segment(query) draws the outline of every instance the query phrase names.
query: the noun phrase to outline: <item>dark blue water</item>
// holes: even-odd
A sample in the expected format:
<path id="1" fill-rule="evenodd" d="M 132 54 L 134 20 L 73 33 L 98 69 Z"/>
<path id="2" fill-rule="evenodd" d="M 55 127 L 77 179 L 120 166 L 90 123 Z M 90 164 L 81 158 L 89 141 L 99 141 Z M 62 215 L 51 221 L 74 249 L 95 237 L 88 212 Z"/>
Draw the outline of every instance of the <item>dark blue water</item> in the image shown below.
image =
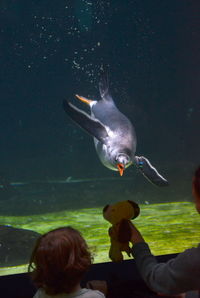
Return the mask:
<path id="1" fill-rule="evenodd" d="M 57 211 L 77 210 L 78 215 L 78 209 L 100 207 L 122 200 L 132 199 L 141 206 L 142 213 L 144 204 L 160 203 L 158 210 L 165 210 L 168 214 L 171 209 L 161 203 L 192 201 L 191 181 L 194 170 L 200 162 L 200 37 L 200 25 L 199 20 L 200 4 L 198 0 L 189 1 L 131 0 L 122 1 L 84 0 L 16 0 L 0 0 L 0 203 L 1 249 L 0 267 L 4 267 L 26 263 L 30 255 L 34 233 L 48 230 L 48 221 L 56 224 Z M 119 109 L 131 120 L 135 127 L 138 141 L 137 154 L 146 156 L 162 175 L 169 179 L 169 186 L 164 188 L 154 186 L 146 180 L 133 166 L 127 169 L 122 177 L 106 168 L 101 164 L 95 151 L 92 138 L 72 122 L 66 115 L 62 107 L 62 102 L 64 98 L 87 111 L 87 107 L 77 101 L 74 95 L 78 94 L 93 99 L 99 99 L 98 83 L 102 64 L 108 68 L 111 93 Z M 39 226 L 35 218 L 44 217 L 44 226 Z M 156 227 L 159 233 L 159 224 L 162 213 L 157 215 Z M 67 216 L 63 217 L 63 225 L 67 225 Z M 25 256 L 25 242 L 27 251 Z"/>
<path id="2" fill-rule="evenodd" d="M 193 170 L 200 161 L 199 155 L 200 141 L 200 106 L 199 101 L 200 87 L 199 80 L 200 76 L 199 1 L 139 1 L 93 1 L 87 0 L 61 1 L 11 0 L 0 3 L 0 118 L 0 172 L 11 182 L 58 180 L 73 177 L 74 179 L 118 177 L 118 174 L 103 167 L 95 152 L 92 139 L 67 118 L 62 108 L 63 98 L 75 102 L 74 93 L 98 100 L 99 94 L 98 89 L 99 71 L 102 64 L 108 65 L 111 92 L 118 107 L 128 116 L 135 126 L 138 139 L 137 155 L 146 155 L 170 182 L 170 187 L 162 191 L 152 187 L 143 177 L 136 173 L 135 168 L 129 168 L 119 182 L 105 182 L 91 186 L 91 191 L 95 188 L 94 197 L 100 196 L 98 204 L 107 200 L 112 190 L 120 196 L 116 199 L 125 198 L 126 191 L 131 196 L 139 197 L 142 203 L 147 200 L 151 202 L 167 201 L 186 200 L 190 198 L 190 183 Z M 75 190 L 68 189 L 62 190 L 54 185 L 50 187 L 33 185 L 28 189 L 17 187 L 17 191 L 21 192 L 18 197 L 11 197 L 13 209 L 2 194 L 1 201 L 1 214 L 26 214 L 30 212 L 38 213 L 48 211 L 54 208 L 61 209 L 62 204 L 56 199 L 49 205 L 46 200 L 43 208 L 38 207 L 36 197 L 40 194 L 65 192 L 70 197 L 71 192 L 77 192 L 77 201 L 83 202 L 79 195 L 89 186 L 77 184 Z M 30 206 L 25 203 L 27 192 L 30 196 L 28 200 Z M 87 198 L 85 194 L 83 206 L 87 207 Z M 133 182 L 125 179 L 133 177 Z M 17 208 L 20 199 L 23 203 Z"/>

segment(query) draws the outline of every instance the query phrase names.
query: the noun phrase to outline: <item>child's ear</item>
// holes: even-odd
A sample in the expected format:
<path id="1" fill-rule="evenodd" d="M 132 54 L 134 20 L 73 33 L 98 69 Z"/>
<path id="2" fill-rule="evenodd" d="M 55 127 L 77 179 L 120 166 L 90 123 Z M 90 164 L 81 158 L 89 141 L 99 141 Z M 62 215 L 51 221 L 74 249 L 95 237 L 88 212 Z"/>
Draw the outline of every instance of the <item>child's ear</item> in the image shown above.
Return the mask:
<path id="1" fill-rule="evenodd" d="M 118 233 L 118 241 L 123 243 L 128 242 L 130 241 L 131 237 L 131 230 L 129 222 L 130 221 L 126 219 L 122 219 L 119 226 Z"/>

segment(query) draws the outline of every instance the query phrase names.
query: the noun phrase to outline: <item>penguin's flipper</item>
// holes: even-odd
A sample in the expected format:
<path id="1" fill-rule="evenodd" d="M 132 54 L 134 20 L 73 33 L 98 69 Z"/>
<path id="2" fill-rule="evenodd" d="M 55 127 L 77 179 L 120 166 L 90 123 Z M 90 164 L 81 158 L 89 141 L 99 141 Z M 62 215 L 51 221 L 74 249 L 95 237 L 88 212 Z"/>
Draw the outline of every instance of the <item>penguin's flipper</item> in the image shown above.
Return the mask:
<path id="1" fill-rule="evenodd" d="M 104 70 L 103 69 L 100 77 L 99 88 L 100 95 L 103 100 L 107 101 L 111 101 L 113 102 L 112 96 L 110 94 L 109 90 L 108 73 Z"/>
<path id="2" fill-rule="evenodd" d="M 79 109 L 72 104 L 64 100 L 63 103 L 63 107 L 68 116 L 74 121 L 82 128 L 88 132 L 91 135 L 103 143 L 106 143 L 106 139 L 108 136 L 106 129 L 102 123 L 96 119 L 93 118 L 89 115 L 83 111 Z"/>
<path id="3" fill-rule="evenodd" d="M 162 176 L 160 175 L 156 169 L 151 164 L 148 159 L 142 156 L 138 157 L 139 156 L 135 156 L 135 161 L 137 169 L 152 183 L 158 186 L 168 186 L 169 184 L 167 180 Z"/>

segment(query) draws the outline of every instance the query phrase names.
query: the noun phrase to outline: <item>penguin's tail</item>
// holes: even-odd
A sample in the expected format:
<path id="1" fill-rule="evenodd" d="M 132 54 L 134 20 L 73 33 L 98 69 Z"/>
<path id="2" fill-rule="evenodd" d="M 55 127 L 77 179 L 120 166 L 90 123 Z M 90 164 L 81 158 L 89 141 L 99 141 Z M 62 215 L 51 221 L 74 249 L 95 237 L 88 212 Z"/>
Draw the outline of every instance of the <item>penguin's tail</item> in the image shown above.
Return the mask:
<path id="1" fill-rule="evenodd" d="M 108 71 L 107 67 L 103 66 L 102 65 L 101 70 L 99 85 L 99 90 L 102 100 L 108 101 L 112 101 L 113 102 L 112 96 L 111 95 L 109 91 L 109 84 L 108 75 Z"/>

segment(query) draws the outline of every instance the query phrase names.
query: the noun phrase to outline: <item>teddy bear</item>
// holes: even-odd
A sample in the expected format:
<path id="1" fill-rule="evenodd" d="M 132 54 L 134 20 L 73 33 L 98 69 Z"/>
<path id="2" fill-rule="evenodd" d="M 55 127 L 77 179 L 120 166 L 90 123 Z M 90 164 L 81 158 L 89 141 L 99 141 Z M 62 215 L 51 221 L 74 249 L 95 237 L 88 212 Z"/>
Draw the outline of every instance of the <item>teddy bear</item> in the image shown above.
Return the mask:
<path id="1" fill-rule="evenodd" d="M 139 215 L 140 211 L 138 204 L 130 200 L 119 202 L 112 205 L 106 205 L 103 209 L 103 217 L 112 224 L 108 231 L 110 238 L 111 243 L 109 253 L 109 257 L 113 262 L 118 262 L 123 260 L 123 256 L 122 251 L 126 252 L 129 257 L 130 255 L 130 250 L 129 243 L 131 236 L 131 232 L 129 222 L 130 224 L 130 220 L 135 218 Z"/>

